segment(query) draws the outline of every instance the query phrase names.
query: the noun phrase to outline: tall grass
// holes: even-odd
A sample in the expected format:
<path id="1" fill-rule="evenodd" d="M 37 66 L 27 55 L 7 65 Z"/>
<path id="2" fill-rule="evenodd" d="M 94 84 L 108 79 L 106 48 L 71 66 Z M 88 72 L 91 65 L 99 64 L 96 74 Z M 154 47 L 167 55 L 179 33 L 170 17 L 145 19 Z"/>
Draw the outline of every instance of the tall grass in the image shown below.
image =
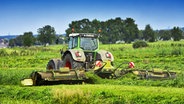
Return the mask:
<path id="1" fill-rule="evenodd" d="M 28 87 L 24 87 L 24 88 L 19 86 L 15 86 L 11 85 L 11 86 L 4 85 L 0 85 L 1 89 L 0 90 L 0 96 L 1 104 L 11 104 L 15 103 L 24 104 L 36 104 L 34 103 L 43 104 L 47 104 L 52 102 L 52 96 L 50 92 L 49 93 L 50 89 L 48 88 L 44 88 Z"/>
<path id="2" fill-rule="evenodd" d="M 1 69 L 0 72 L 0 85 L 20 85 L 20 80 L 24 78 L 29 78 L 30 75 L 33 70 L 37 70 L 35 69 L 22 69 L 16 68 L 14 69 Z"/>
<path id="3" fill-rule="evenodd" d="M 100 84 L 102 85 L 72 85 L 74 86 L 68 85 L 47 86 L 35 87 L 30 87 L 8 86 L 4 86 L 0 85 L 1 89 L 0 90 L 0 96 L 1 104 L 13 103 L 24 103 L 29 104 L 33 103 L 44 104 L 50 104 L 54 103 L 59 104 L 92 104 L 90 103 L 97 104 L 101 103 L 110 104 L 133 104 L 137 103 L 146 104 L 151 103 L 149 104 L 162 103 L 175 103 L 180 104 L 184 103 L 184 90 L 181 88 L 173 88 L 155 87 L 133 86 L 110 85 L 104 85 Z"/>
<path id="4" fill-rule="evenodd" d="M 81 89 L 69 89 L 65 88 L 59 89 L 61 88 L 55 88 L 57 89 L 53 89 L 52 92 L 53 96 L 55 100 L 55 102 L 59 102 L 61 104 L 75 104 L 73 103 L 78 104 L 86 104 L 91 102 L 92 101 L 88 100 L 92 98 L 90 94 L 91 93 L 85 92 Z"/>

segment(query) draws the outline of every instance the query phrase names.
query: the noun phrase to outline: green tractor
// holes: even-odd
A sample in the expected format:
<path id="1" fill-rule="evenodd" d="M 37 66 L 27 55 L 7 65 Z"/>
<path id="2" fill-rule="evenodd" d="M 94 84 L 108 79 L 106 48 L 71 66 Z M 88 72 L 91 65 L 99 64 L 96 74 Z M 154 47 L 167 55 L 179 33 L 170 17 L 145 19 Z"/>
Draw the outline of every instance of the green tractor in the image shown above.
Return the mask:
<path id="1" fill-rule="evenodd" d="M 104 65 L 103 69 L 108 70 L 110 70 L 114 68 L 113 65 L 114 58 L 112 54 L 108 51 L 102 50 L 99 49 L 99 34 L 85 33 L 71 33 L 73 34 L 69 34 L 69 40 L 68 49 L 64 51 L 62 49 L 61 51 L 61 55 L 62 55 L 61 59 L 63 60 L 57 59 L 53 59 L 49 61 L 47 66 L 47 70 L 60 70 L 61 67 L 67 67 L 71 70 L 73 70 L 82 69 L 86 71 L 91 70 L 95 70 Z M 103 64 L 105 63 L 106 65 Z M 101 77 L 103 77 L 102 75 Z"/>

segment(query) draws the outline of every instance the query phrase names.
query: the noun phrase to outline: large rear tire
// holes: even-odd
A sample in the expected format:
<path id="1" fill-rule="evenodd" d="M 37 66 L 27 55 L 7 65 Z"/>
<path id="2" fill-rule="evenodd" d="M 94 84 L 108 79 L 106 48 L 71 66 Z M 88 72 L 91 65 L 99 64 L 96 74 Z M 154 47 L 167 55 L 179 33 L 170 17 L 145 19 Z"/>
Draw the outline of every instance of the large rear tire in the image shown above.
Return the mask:
<path id="1" fill-rule="evenodd" d="M 60 59 L 53 59 L 49 61 L 46 68 L 48 70 L 59 70 L 62 65 L 61 66 L 62 63 Z"/>
<path id="2" fill-rule="evenodd" d="M 66 54 L 63 59 L 63 66 L 65 67 L 69 67 L 69 69 L 79 69 L 83 68 L 83 66 L 84 64 L 80 62 L 76 61 L 73 59 L 71 54 Z"/>

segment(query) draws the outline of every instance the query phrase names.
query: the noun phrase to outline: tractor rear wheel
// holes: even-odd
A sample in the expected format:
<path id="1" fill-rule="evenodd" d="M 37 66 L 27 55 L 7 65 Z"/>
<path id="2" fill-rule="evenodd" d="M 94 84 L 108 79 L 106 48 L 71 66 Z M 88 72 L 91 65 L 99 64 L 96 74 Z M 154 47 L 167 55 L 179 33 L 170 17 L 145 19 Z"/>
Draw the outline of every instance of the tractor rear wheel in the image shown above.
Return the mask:
<path id="1" fill-rule="evenodd" d="M 69 67 L 69 69 L 76 69 L 83 68 L 83 63 L 76 61 L 73 59 L 71 54 L 66 54 L 63 59 L 63 66 L 65 67 Z"/>

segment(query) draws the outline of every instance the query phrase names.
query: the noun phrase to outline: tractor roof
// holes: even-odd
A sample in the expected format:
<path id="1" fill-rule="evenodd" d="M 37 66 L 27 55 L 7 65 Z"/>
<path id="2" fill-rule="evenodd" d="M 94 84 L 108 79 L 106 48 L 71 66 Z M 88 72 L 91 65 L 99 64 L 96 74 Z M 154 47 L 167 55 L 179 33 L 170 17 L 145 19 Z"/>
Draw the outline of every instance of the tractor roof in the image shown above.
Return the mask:
<path id="1" fill-rule="evenodd" d="M 100 34 L 88 33 L 72 33 L 68 35 L 70 36 L 69 37 L 81 36 L 82 37 L 89 37 L 94 38 L 92 37 L 97 38 L 101 35 Z"/>

